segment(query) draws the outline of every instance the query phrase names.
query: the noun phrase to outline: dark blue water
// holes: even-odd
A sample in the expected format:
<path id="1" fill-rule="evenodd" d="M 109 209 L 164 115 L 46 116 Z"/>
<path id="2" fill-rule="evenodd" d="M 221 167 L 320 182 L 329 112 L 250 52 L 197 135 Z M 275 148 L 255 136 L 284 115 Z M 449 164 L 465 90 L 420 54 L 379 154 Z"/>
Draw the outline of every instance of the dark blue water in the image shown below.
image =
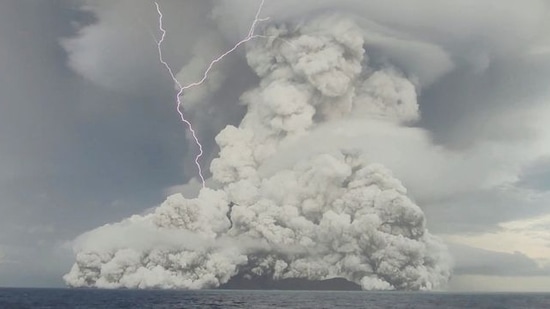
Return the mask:
<path id="1" fill-rule="evenodd" d="M 0 289 L 0 309 L 23 308 L 155 308 L 267 308 L 550 308 L 550 294 L 509 294 L 503 293 L 491 294 L 421 293 L 379 292 L 340 292 L 318 291 L 233 291 L 225 290 L 193 291 L 92 290 L 50 289 Z"/>

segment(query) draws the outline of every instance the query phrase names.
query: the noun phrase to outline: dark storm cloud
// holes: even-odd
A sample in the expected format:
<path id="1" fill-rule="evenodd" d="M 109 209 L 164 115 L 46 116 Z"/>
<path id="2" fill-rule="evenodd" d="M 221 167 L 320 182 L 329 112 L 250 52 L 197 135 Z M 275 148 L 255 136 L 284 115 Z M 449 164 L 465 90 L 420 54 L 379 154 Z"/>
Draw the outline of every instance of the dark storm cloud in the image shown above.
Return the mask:
<path id="1" fill-rule="evenodd" d="M 432 132 L 437 142 L 445 144 L 451 147 L 468 147 L 482 140 L 488 140 L 518 142 L 533 140 L 536 136 L 536 132 L 529 128 L 529 119 L 521 118 L 526 116 L 521 113 L 547 100 L 550 95 L 547 85 L 550 81 L 550 54 L 541 56 L 521 57 L 514 56 L 504 59 L 497 59 L 481 72 L 476 71 L 477 67 L 466 67 L 452 72 L 424 91 L 419 99 L 423 113 L 422 125 Z M 502 113 L 513 112 L 519 117 L 504 119 L 500 119 Z"/>
<path id="2" fill-rule="evenodd" d="M 131 94 L 152 95 L 151 100 L 163 90 L 166 116 L 170 117 L 169 113 L 175 112 L 173 98 L 167 99 L 174 93 L 169 75 L 160 65 L 157 53 L 155 40 L 160 38 L 161 32 L 158 27 L 157 13 L 152 2 L 125 0 L 116 2 L 96 1 L 88 1 L 80 8 L 91 13 L 98 20 L 94 24 L 80 28 L 76 35 L 65 38 L 61 42 L 68 54 L 68 63 L 71 68 L 85 79 L 97 85 L 113 91 Z M 240 48 L 235 55 L 229 55 L 215 67 L 202 89 L 193 89 L 185 92 L 183 102 L 186 116 L 190 119 L 203 145 L 205 153 L 202 163 L 205 167 L 218 151 L 213 137 L 228 124 L 238 123 L 244 114 L 244 108 L 236 104 L 240 95 L 257 78 L 246 65 Z M 185 66 L 185 75 L 180 77 L 186 83 L 200 79 L 208 62 L 234 44 L 233 39 L 221 36 L 215 26 L 211 1 L 161 1 L 164 27 L 168 30 L 163 45 L 163 55 L 168 64 L 174 68 Z M 195 176 L 196 170 L 194 159 L 197 149 L 193 144 L 182 161 L 188 177 Z M 181 125 L 181 130 L 171 138 L 182 138 L 181 132 L 187 128 Z M 231 74 L 221 73 L 220 67 Z M 200 101 L 200 108 L 194 106 Z M 110 46 L 106 52 L 104 46 Z"/>
<path id="3" fill-rule="evenodd" d="M 9 281 L 24 284 L 42 276 L 45 285 L 60 281 L 59 277 L 70 262 L 60 257 L 57 249 L 65 241 L 86 230 L 139 212 L 160 202 L 165 188 L 184 182 L 195 173 L 191 160 L 195 150 L 186 146 L 184 129 L 173 114 L 172 82 L 158 64 L 153 36 L 157 35 L 155 11 L 150 1 L 93 1 L 85 2 L 8 0 L 0 3 L 0 251 L 4 261 L 20 260 L 24 263 L 0 264 L 0 286 Z M 405 177 L 411 194 L 426 213 L 430 230 L 440 233 L 482 232 L 496 229 L 499 222 L 534 216 L 548 212 L 550 178 L 545 153 L 544 125 L 536 127 L 533 123 L 544 123 L 536 109 L 549 101 L 550 63 L 549 38 L 538 39 L 548 28 L 548 1 L 469 1 L 452 3 L 421 0 L 412 8 L 398 1 L 339 1 L 318 0 L 296 2 L 267 0 L 266 13 L 275 19 L 290 20 L 322 11 L 331 11 L 335 8 L 362 15 L 381 33 L 396 40 L 381 40 L 370 32 L 366 48 L 374 65 L 384 66 L 388 60 L 405 72 L 416 72 L 425 84 L 418 93 L 421 119 L 417 125 L 426 130 L 422 143 L 432 138 L 435 143 L 460 154 L 482 153 L 478 156 L 462 156 L 468 168 L 449 168 L 450 173 L 437 174 L 432 170 L 446 166 L 432 164 L 430 156 L 410 156 L 406 170 L 396 169 L 395 174 L 418 175 L 419 179 Z M 256 7 L 257 1 L 220 1 L 211 15 L 212 1 L 198 1 L 162 2 L 169 34 L 165 46 L 167 59 L 177 69 L 195 61 L 196 67 L 189 66 L 184 72 L 190 76 L 197 75 L 210 54 L 231 45 L 247 29 L 249 20 L 241 18 Z M 238 124 L 245 108 L 237 105 L 239 94 L 258 82 L 239 50 L 218 72 L 220 85 L 210 85 L 201 105 L 190 106 L 189 113 L 207 147 L 204 167 L 218 153 L 213 138 L 226 124 Z M 527 257 L 518 254 L 499 260 L 501 265 L 517 265 L 522 269 L 534 269 Z M 497 185 L 484 187 L 480 180 L 486 171 L 501 171 L 505 174 Z M 35 256 L 44 256 L 50 261 L 56 261 L 55 271 L 45 274 L 46 261 L 29 270 L 25 265 L 36 264 Z M 426 154 L 434 149 L 431 144 L 418 146 L 412 141 L 404 153 Z M 457 269 L 465 273 L 476 273 L 476 264 Z M 506 268 L 497 265 L 493 273 L 508 273 Z M 499 148 L 484 147 L 488 142 L 506 146 Z M 431 179 L 422 177 L 427 174 L 440 176 Z M 353 9 L 360 6 L 366 8 L 364 12 Z M 435 157 L 449 163 L 448 157 Z"/>
<path id="4" fill-rule="evenodd" d="M 108 221 L 114 216 L 121 218 L 147 208 L 161 201 L 164 188 L 185 181 L 181 158 L 187 151 L 183 130 L 171 111 L 171 83 L 159 71 L 151 70 L 149 87 L 142 87 L 130 94 L 96 87 L 72 72 L 67 66 L 67 54 L 59 43 L 60 38 L 75 36 L 79 28 L 93 22 L 94 17 L 69 1 L 1 1 L 0 6 L 0 143 L 0 249 L 4 261 L 20 261 L 0 265 L 0 285 L 15 285 L 60 283 L 59 273 L 69 265 L 58 265 L 61 244 L 88 229 Z M 56 269 L 46 275 L 46 269 Z M 31 268 L 27 265 L 41 265 Z M 45 261 L 37 261 L 38 256 Z"/>

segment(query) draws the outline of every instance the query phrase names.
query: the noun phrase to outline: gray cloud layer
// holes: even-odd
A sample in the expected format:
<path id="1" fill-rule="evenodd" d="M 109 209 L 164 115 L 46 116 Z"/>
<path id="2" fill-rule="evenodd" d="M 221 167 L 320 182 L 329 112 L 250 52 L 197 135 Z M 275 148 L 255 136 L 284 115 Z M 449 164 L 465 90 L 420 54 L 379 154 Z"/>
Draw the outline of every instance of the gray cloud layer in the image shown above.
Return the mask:
<path id="1" fill-rule="evenodd" d="M 5 261 L 20 261 L 0 265 L 0 285 L 60 285 L 62 273 L 70 263 L 68 254 L 60 249 L 61 244 L 86 230 L 111 220 L 113 216 L 121 218 L 157 203 L 162 197 L 164 188 L 183 181 L 181 158 L 186 152 L 182 130 L 171 111 L 164 107 L 170 103 L 170 84 L 163 88 L 160 68 L 155 84 L 142 92 L 130 95 L 102 89 L 79 77 L 66 67 L 66 53 L 59 44 L 59 38 L 75 35 L 76 31 L 72 24 L 75 19 L 87 25 L 92 19 L 73 3 L 46 1 L 36 2 L 4 1 L 0 4 L 0 141 L 2 145 L 0 152 L 0 245 Z M 157 101 L 167 104 L 151 104 Z"/>
<path id="2" fill-rule="evenodd" d="M 290 7 L 288 1 L 267 1 L 264 13 L 275 22 L 307 20 L 320 13 L 335 12 L 354 15 L 362 30 L 369 67 L 380 72 L 357 94 L 400 101 L 397 89 L 407 89 L 406 80 L 412 81 L 417 96 L 419 120 L 413 128 L 375 122 L 334 122 L 321 127 L 303 140 L 282 145 L 288 152 L 267 161 L 260 171 L 266 177 L 276 169 L 291 168 L 300 155 L 294 155 L 301 143 L 339 147 L 347 141 L 368 154 L 370 160 L 384 163 L 409 189 L 409 194 L 426 214 L 431 231 L 444 233 L 492 230 L 498 222 L 546 213 L 548 200 L 544 158 L 548 155 L 546 123 L 550 56 L 543 52 L 548 21 L 548 1 L 473 1 L 461 2 L 420 1 L 408 2 L 350 1 L 303 1 Z M 156 17 L 150 2 L 90 2 L 86 10 L 68 3 L 24 4 L 12 1 L 1 4 L 0 50 L 2 111 L 0 118 L 2 185 L 2 235 L 0 244 L 6 260 L 24 258 L 28 266 L 37 251 L 56 259 L 60 253 L 50 248 L 83 231 L 145 209 L 159 202 L 163 190 L 195 175 L 190 159 L 195 149 L 184 146 L 183 129 L 173 114 L 170 81 L 158 65 L 151 33 L 156 34 Z M 183 79 L 195 76 L 206 59 L 239 39 L 247 28 L 258 1 L 218 1 L 210 19 L 211 1 L 163 2 L 169 36 L 166 47 L 168 59 L 175 68 L 183 68 L 179 76 Z M 211 88 L 186 94 L 186 108 L 207 147 L 206 167 L 218 150 L 213 137 L 228 124 L 238 125 L 246 110 L 238 103 L 240 94 L 258 84 L 258 78 L 244 60 L 244 50 L 240 50 L 214 72 Z M 401 115 L 407 120 L 415 119 L 415 107 L 394 113 L 375 104 L 358 112 Z M 377 92 L 384 84 L 399 85 L 399 79 L 406 81 L 392 90 Z M 324 149 L 310 149 L 302 156 L 319 154 Z M 66 63 L 83 78 L 79 78 L 62 63 Z M 60 37 L 67 54 L 57 44 Z M 82 28 L 69 27 L 75 20 Z"/>
<path id="3" fill-rule="evenodd" d="M 460 275 L 478 275 L 501 276 L 546 276 L 550 275 L 550 269 L 547 267 L 541 267 L 534 261 L 525 255 L 519 252 L 509 253 L 499 253 L 481 249 L 455 244 L 451 244 L 450 249 L 455 260 L 459 261 L 454 270 L 455 274 Z"/>

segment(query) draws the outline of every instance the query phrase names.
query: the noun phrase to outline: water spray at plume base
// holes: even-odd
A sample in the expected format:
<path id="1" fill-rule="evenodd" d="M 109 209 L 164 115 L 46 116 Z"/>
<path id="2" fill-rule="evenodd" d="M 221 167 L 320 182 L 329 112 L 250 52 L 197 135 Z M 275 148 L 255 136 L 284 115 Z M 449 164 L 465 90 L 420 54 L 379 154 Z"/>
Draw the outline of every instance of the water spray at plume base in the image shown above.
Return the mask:
<path id="1" fill-rule="evenodd" d="M 216 141 L 220 148 L 219 156 L 209 165 L 216 188 L 203 188 L 195 199 L 188 199 L 179 194 L 171 196 L 150 214 L 131 217 L 118 223 L 107 225 L 84 234 L 75 241 L 76 262 L 64 279 L 69 286 L 91 286 L 107 288 L 176 288 L 193 289 L 218 287 L 234 277 L 283 279 L 298 278 L 313 280 L 344 278 L 367 290 L 404 289 L 408 290 L 431 289 L 444 285 L 450 276 L 451 264 L 446 248 L 441 241 L 427 231 L 424 213 L 407 195 L 407 191 L 386 167 L 369 160 L 369 155 L 350 145 L 315 154 L 297 155 L 297 159 L 282 163 L 276 171 L 263 168 L 279 153 L 300 144 L 301 140 L 325 124 L 358 119 L 398 124 L 416 120 L 419 116 L 415 84 L 396 68 L 389 66 L 374 69 L 369 65 L 362 31 L 352 18 L 342 15 L 322 15 L 296 25 L 289 23 L 265 27 L 265 38 L 249 42 L 246 55 L 248 63 L 260 78 L 259 84 L 241 96 L 241 101 L 248 109 L 239 126 L 228 126 L 217 135 Z M 334 136 L 327 136 L 327 144 L 340 133 L 334 131 Z"/>

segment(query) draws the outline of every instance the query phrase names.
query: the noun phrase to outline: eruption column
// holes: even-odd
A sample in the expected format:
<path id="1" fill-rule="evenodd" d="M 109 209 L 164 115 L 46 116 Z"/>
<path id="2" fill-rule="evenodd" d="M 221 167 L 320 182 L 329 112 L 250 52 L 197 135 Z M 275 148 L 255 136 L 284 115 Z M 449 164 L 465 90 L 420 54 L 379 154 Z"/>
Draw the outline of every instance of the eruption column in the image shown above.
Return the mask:
<path id="1" fill-rule="evenodd" d="M 205 180 L 200 163 L 199 161 L 203 154 L 203 147 L 195 132 L 191 123 L 186 119 L 182 110 L 182 101 L 180 97 L 183 95 L 184 91 L 193 87 L 200 86 L 207 78 L 214 65 L 219 62 L 225 57 L 234 51 L 243 44 L 255 38 L 263 36 L 254 34 L 256 26 L 260 22 L 268 20 L 270 18 L 261 18 L 259 17 L 263 8 L 265 0 L 261 0 L 261 2 L 247 36 L 237 43 L 230 49 L 221 55 L 211 61 L 200 80 L 183 86 L 177 79 L 171 68 L 165 60 L 164 60 L 162 52 L 162 44 L 166 35 L 166 31 L 163 26 L 163 15 L 159 5 L 156 1 L 155 4 L 159 17 L 159 29 L 162 34 L 160 40 L 157 41 L 157 47 L 160 61 L 166 68 L 177 87 L 178 91 L 176 98 L 177 103 L 176 108 L 182 122 L 184 122 L 188 127 L 196 144 L 199 149 L 199 153 L 195 156 L 195 161 L 202 184 L 203 189 L 205 186 Z"/>

